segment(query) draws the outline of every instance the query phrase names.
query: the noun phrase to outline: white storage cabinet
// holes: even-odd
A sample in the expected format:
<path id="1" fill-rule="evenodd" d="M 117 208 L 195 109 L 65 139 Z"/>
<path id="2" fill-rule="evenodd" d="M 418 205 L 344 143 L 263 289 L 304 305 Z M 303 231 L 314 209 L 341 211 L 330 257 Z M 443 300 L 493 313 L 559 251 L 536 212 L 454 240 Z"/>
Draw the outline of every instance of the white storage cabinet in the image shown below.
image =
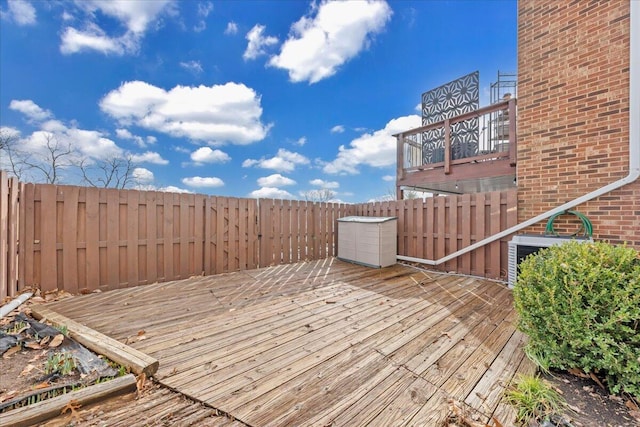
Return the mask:
<path id="1" fill-rule="evenodd" d="M 397 245 L 397 217 L 372 217 L 350 216 L 338 219 L 338 259 L 377 268 L 390 266 L 396 263 Z"/>

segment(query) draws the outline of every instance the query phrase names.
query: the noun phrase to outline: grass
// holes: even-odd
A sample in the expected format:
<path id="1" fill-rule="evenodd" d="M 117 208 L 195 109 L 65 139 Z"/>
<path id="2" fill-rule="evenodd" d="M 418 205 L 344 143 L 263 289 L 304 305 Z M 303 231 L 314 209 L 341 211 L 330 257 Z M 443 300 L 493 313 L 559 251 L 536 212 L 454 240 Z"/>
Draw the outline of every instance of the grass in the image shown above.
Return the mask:
<path id="1" fill-rule="evenodd" d="M 62 325 L 58 326 L 55 326 L 55 330 L 56 329 L 66 337 L 68 337 L 68 329 L 66 325 Z"/>
<path id="2" fill-rule="evenodd" d="M 560 394 L 555 390 L 545 381 L 538 376 L 530 375 L 520 375 L 506 391 L 504 397 L 506 402 L 514 407 L 517 413 L 517 422 L 523 425 L 532 420 L 541 421 L 549 417 L 560 410 L 564 404 L 564 402 Z"/>
<path id="3" fill-rule="evenodd" d="M 18 333 L 29 326 L 27 323 L 20 321 L 15 321 L 12 326 L 5 331 L 9 334 L 16 334 Z"/>
<path id="4" fill-rule="evenodd" d="M 66 352 L 57 352 L 49 355 L 48 359 L 45 363 L 45 373 L 47 374 L 58 373 L 63 376 L 71 374 L 76 368 L 75 359 L 72 355 Z"/>

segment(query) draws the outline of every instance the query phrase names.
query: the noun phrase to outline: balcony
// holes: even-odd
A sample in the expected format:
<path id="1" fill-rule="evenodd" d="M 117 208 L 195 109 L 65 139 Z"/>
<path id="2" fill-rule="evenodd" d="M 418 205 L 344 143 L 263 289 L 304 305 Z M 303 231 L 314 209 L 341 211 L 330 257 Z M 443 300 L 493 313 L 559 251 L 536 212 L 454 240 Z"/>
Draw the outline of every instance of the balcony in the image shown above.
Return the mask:
<path id="1" fill-rule="evenodd" d="M 517 142 L 516 135 L 516 99 L 507 99 L 471 112 L 397 134 L 397 175 L 396 184 L 398 197 L 402 199 L 402 191 L 407 190 L 425 191 L 440 194 L 461 194 L 504 190 L 515 187 Z"/>

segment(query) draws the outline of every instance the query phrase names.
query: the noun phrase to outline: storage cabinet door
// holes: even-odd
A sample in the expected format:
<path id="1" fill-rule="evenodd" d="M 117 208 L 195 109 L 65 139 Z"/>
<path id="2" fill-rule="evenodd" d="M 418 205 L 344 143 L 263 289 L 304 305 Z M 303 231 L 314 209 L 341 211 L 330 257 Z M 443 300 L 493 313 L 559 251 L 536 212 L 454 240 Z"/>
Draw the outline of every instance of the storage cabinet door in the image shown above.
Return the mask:
<path id="1" fill-rule="evenodd" d="M 357 250 L 356 248 L 357 261 L 368 265 L 379 266 L 379 247 L 380 243 L 379 236 L 379 228 L 378 224 L 366 223 L 359 223 L 357 231 Z"/>
<path id="2" fill-rule="evenodd" d="M 356 223 L 346 222 L 338 222 L 338 257 L 347 260 L 356 261 Z"/>

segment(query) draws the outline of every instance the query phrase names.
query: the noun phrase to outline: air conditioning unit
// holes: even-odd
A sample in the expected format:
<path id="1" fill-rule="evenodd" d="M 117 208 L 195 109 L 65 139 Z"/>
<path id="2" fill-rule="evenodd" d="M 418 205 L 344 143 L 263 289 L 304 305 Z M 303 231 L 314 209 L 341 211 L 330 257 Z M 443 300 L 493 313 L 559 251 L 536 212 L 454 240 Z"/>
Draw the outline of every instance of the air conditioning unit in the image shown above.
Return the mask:
<path id="1" fill-rule="evenodd" d="M 588 242 L 593 240 L 591 238 L 577 237 L 555 236 L 531 235 L 515 235 L 508 244 L 508 284 L 509 288 L 513 288 L 516 282 L 518 271 L 518 266 L 526 256 L 537 252 L 539 249 L 561 244 L 570 241 Z"/>

